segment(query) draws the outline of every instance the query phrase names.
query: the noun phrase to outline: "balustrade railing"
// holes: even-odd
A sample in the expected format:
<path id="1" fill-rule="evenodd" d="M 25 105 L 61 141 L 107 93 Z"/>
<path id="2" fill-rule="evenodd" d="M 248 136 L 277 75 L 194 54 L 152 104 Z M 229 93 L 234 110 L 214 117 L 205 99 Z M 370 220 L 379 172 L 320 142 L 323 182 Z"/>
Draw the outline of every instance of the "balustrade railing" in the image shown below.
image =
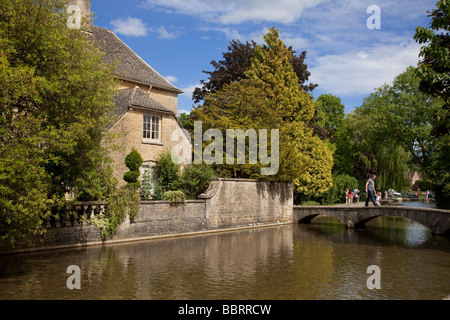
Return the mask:
<path id="1" fill-rule="evenodd" d="M 47 229 L 52 228 L 58 228 L 78 226 L 84 226 L 88 224 L 90 220 L 96 217 L 102 220 L 106 213 L 108 202 L 82 202 L 80 203 L 67 203 L 61 206 L 55 206 L 51 208 L 51 215 L 49 215 L 44 223 L 44 225 Z"/>

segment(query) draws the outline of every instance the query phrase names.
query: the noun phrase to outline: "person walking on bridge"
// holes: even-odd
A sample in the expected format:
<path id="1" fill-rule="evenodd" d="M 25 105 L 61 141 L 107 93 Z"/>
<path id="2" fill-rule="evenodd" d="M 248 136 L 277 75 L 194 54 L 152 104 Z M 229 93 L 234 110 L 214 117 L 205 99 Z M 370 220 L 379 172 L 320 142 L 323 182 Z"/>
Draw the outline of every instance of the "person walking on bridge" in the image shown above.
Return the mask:
<path id="1" fill-rule="evenodd" d="M 376 190 L 375 189 L 375 183 L 376 175 L 372 173 L 366 183 L 365 190 L 367 194 L 368 192 L 368 196 L 365 202 L 365 206 L 368 206 L 370 200 L 371 201 L 372 201 L 375 206 L 378 206 L 375 199 Z"/>

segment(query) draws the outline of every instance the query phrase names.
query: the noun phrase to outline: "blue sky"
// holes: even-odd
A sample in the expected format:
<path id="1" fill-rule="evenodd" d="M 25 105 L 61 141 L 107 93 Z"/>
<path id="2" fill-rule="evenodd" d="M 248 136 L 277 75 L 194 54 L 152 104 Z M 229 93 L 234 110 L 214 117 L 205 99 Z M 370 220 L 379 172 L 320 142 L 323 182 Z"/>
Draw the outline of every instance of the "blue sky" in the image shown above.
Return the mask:
<path id="1" fill-rule="evenodd" d="M 324 93 L 331 93 L 341 98 L 347 112 L 362 104 L 363 99 L 384 83 L 389 83 L 409 66 L 417 64 L 420 47 L 413 39 L 414 31 L 419 25 L 428 26 L 429 22 L 426 12 L 435 8 L 436 0 L 226 0 L 133 0 L 123 1 L 91 0 L 91 11 L 95 13 L 95 25 L 113 30 L 121 39 L 158 72 L 184 92 L 179 98 L 179 112 L 190 111 L 193 105 L 192 92 L 196 86 L 200 86 L 200 80 L 208 78 L 203 70 L 212 71 L 211 61 L 221 59 L 231 40 L 237 39 L 243 42 L 253 40 L 262 45 L 264 35 L 270 27 L 279 28 L 281 37 L 287 46 L 291 46 L 298 52 L 307 51 L 305 62 L 311 74 L 309 81 L 319 85 L 312 94 L 316 97 Z M 380 29 L 368 29 L 367 20 L 372 24 L 375 12 L 367 9 L 374 5 L 380 9 Z"/>

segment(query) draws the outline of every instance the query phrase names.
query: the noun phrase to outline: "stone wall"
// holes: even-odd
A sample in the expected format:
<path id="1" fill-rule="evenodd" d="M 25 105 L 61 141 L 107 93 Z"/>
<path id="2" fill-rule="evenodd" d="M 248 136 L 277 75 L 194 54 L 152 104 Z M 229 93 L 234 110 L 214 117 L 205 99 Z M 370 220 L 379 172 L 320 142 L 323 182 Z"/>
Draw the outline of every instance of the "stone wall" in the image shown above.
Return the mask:
<path id="1" fill-rule="evenodd" d="M 207 200 L 206 205 L 206 212 L 208 224 L 208 228 L 212 229 L 221 228 L 225 228 L 233 226 L 247 226 L 270 223 L 283 222 L 292 222 L 293 216 L 292 208 L 293 204 L 293 187 L 291 183 L 271 182 L 243 179 L 215 179 L 211 183 L 209 188 L 205 194 L 199 196 L 199 198 Z"/>
<path id="2" fill-rule="evenodd" d="M 164 236 L 184 235 L 200 232 L 211 232 L 235 228 L 244 228 L 293 222 L 293 188 L 291 183 L 268 182 L 240 179 L 213 179 L 208 190 L 196 200 L 189 200 L 184 203 L 172 203 L 168 201 L 141 201 L 138 213 L 131 222 L 128 218 L 121 224 L 114 237 L 102 242 L 100 233 L 95 226 L 86 223 L 86 219 L 98 215 L 107 215 L 107 204 L 92 203 L 88 205 L 79 205 L 69 209 L 65 208 L 61 209 L 62 218 L 57 221 L 53 219 L 46 222 L 47 231 L 44 236 L 36 237 L 34 247 L 17 246 L 13 248 L 0 243 L 0 253 L 27 251 L 48 248 L 57 248 L 138 240 Z"/>
<path id="3" fill-rule="evenodd" d="M 202 200 L 189 200 L 182 204 L 173 204 L 168 201 L 142 201 L 140 205 L 139 212 L 132 221 L 126 220 L 120 227 L 113 239 L 139 238 L 144 237 L 175 234 L 207 230 L 207 224 L 205 212 L 206 201 Z"/>

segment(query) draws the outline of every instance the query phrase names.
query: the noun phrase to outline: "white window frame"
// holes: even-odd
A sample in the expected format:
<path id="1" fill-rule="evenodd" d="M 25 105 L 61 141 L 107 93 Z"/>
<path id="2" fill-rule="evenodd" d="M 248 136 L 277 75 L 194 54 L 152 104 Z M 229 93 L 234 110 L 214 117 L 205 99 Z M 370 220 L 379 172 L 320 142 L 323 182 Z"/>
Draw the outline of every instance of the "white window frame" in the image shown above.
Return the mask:
<path id="1" fill-rule="evenodd" d="M 144 113 L 142 119 L 142 142 L 147 143 L 154 143 L 161 144 L 161 136 L 162 116 L 160 115 L 148 113 Z"/>

